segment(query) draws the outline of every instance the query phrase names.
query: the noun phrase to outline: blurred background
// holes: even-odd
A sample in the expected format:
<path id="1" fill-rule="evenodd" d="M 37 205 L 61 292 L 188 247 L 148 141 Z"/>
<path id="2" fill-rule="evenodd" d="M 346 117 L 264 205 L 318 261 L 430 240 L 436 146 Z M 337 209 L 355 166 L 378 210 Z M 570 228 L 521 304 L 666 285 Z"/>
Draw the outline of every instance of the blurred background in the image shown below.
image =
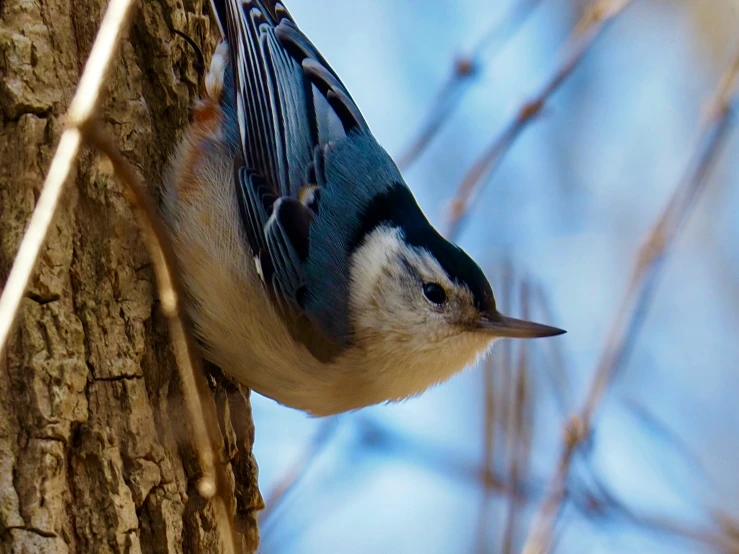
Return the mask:
<path id="1" fill-rule="evenodd" d="M 507 148 L 491 176 L 485 175 L 455 238 L 486 270 L 505 314 L 530 317 L 569 330 L 563 337 L 539 341 L 498 343 L 489 359 L 416 399 L 327 419 L 313 419 L 254 394 L 253 402 L 261 488 L 268 504 L 261 521 L 263 553 L 519 553 L 556 470 L 568 417 L 582 408 L 646 235 L 699 152 L 713 93 L 739 46 L 739 2 L 735 0 L 635 0 L 602 29 L 576 68 L 549 98 L 543 110 Z M 739 131 L 730 135 L 705 186 L 669 252 L 642 319 L 595 415 L 593 436 L 575 455 L 555 529 L 553 550 L 570 553 L 646 553 L 739 552 L 739 175 Z M 381 144 L 404 166 L 405 177 L 432 223 L 448 233 L 452 201 L 471 167 L 559 68 L 573 33 L 591 2 L 580 0 L 288 0 L 290 12 L 344 80 Z"/>

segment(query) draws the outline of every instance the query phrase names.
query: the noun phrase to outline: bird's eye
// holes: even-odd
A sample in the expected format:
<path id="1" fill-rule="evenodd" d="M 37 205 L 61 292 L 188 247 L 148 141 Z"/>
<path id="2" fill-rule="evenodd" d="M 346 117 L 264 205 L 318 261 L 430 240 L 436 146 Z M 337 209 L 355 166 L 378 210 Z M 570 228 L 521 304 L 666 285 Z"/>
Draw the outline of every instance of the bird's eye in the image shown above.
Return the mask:
<path id="1" fill-rule="evenodd" d="M 444 304 L 447 300 L 447 296 L 445 290 L 439 284 L 435 283 L 423 283 L 423 292 L 426 298 L 431 302 L 435 304 L 440 306 Z"/>

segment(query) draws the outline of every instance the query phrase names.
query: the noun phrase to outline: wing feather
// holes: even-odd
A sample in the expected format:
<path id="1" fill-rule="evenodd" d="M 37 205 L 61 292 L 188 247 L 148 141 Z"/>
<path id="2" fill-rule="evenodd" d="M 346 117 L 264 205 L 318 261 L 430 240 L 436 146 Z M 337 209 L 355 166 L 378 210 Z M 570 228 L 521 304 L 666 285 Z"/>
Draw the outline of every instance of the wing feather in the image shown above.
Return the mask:
<path id="1" fill-rule="evenodd" d="M 370 133 L 361 113 L 337 75 L 313 45 L 298 28 L 281 2 L 273 0 L 211 0 L 231 56 L 230 73 L 233 86 L 223 104 L 232 107 L 238 126 L 238 141 L 235 172 L 235 187 L 247 240 L 265 273 L 264 281 L 292 331 L 315 352 L 333 352 L 332 347 L 315 327 L 316 319 L 312 313 L 305 312 L 306 282 L 306 266 L 309 262 L 311 224 L 319 210 L 322 196 L 317 193 L 311 194 L 310 208 L 299 201 L 304 186 L 321 187 L 325 185 L 324 156 L 326 148 L 353 131 Z M 346 337 L 335 335 L 323 322 L 319 322 L 332 338 L 343 345 Z"/>

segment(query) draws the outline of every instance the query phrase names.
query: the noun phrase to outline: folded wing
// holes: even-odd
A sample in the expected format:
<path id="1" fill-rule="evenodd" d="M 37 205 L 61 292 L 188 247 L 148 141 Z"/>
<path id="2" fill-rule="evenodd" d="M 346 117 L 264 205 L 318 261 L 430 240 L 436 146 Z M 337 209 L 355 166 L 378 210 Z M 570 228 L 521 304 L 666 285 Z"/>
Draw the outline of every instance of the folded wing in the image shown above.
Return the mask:
<path id="1" fill-rule="evenodd" d="M 225 93 L 232 94 L 238 122 L 240 145 L 234 178 L 242 219 L 249 245 L 261 268 L 264 281 L 297 337 L 318 355 L 331 349 L 324 335 L 313 328 L 304 313 L 305 266 L 310 248 L 310 225 L 320 208 L 320 194 L 310 194 L 311 202 L 302 203 L 304 187 L 323 188 L 322 159 L 326 144 L 343 139 L 352 130 L 369 132 L 361 113 L 336 74 L 312 44 L 298 28 L 281 2 L 266 0 L 211 0 L 230 53 L 233 90 Z"/>

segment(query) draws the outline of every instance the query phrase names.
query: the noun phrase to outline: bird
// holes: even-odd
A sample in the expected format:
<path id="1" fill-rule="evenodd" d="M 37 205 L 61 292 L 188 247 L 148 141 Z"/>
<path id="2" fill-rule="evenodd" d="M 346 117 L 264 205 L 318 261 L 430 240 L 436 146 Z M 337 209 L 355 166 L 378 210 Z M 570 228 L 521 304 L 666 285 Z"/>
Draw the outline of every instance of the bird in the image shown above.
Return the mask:
<path id="1" fill-rule="evenodd" d="M 428 221 L 389 154 L 378 144 L 358 107 L 340 78 L 295 22 L 281 0 L 212 0 L 211 4 L 222 38 L 213 54 L 204 83 L 205 93 L 194 107 L 192 119 L 170 161 L 162 187 L 162 214 L 169 231 L 186 295 L 187 312 L 205 358 L 235 380 L 280 403 L 316 416 L 326 416 L 416 396 L 444 381 L 486 354 L 496 339 L 550 337 L 564 333 L 562 329 L 504 316 L 498 311 L 491 285 L 479 265 L 459 247 L 443 237 Z"/>

